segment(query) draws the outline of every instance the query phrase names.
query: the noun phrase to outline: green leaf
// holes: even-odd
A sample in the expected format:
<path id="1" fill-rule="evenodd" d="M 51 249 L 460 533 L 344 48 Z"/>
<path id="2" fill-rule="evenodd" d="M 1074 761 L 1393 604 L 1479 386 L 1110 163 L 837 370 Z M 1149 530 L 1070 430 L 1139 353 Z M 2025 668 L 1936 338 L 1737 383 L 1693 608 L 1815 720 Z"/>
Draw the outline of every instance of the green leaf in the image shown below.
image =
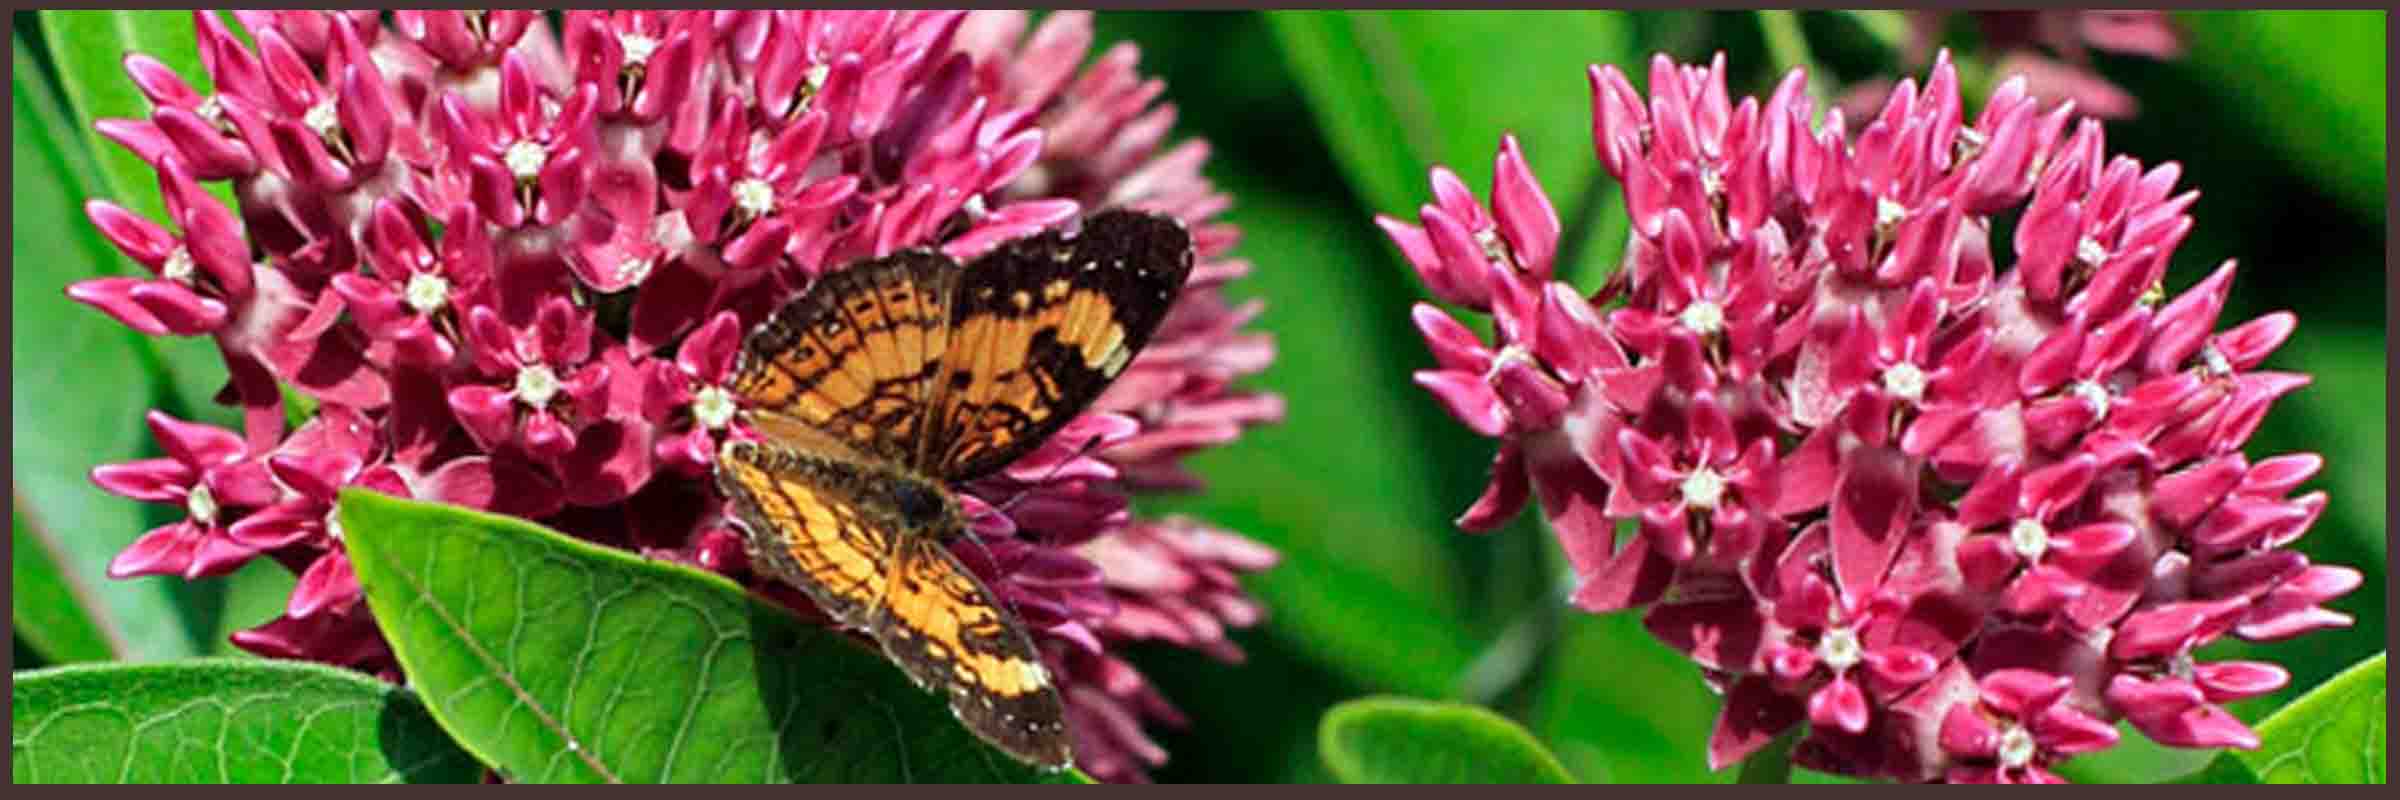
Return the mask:
<path id="1" fill-rule="evenodd" d="M 2191 32 L 2185 63 L 2221 87 L 2223 99 L 2248 108 L 2237 116 L 2273 147 L 2371 222 L 2384 221 L 2386 197 L 2386 77 L 2385 11 L 2188 12 L 2178 16 Z"/>
<path id="2" fill-rule="evenodd" d="M 171 227 L 154 170 L 128 149 L 100 135 L 91 123 L 102 118 L 147 119 L 152 108 L 123 69 L 123 59 L 134 51 L 150 55 L 176 71 L 193 88 L 206 96 L 213 86 L 199 59 L 196 28 L 190 11 L 66 11 L 40 11 L 41 26 L 78 131 L 73 139 L 96 160 L 99 180 L 86 188 L 85 196 L 106 197 L 151 220 Z M 142 339 L 142 346 L 153 351 L 175 394 L 179 414 L 228 427 L 238 422 L 238 413 L 212 400 L 228 376 L 214 345 L 206 338 L 158 337 Z M 102 268 L 113 273 L 140 274 L 140 268 L 110 250 Z M 231 191 L 224 183 L 209 183 L 206 189 L 232 207 Z M 89 230 L 90 224 L 81 218 L 78 201 L 74 227 Z"/>
<path id="3" fill-rule="evenodd" d="M 482 769 L 439 730 L 410 691 L 355 673 L 312 664 L 202 658 L 165 664 L 68 666 L 16 674 L 12 691 L 12 776 L 15 783 L 306 783 L 475 782 Z"/>
<path id="4" fill-rule="evenodd" d="M 1625 13 L 1592 11 L 1520 13 L 1287 11 L 1267 15 L 1288 64 L 1311 100 L 1310 107 L 1356 191 L 1371 210 L 1411 221 L 1431 195 L 1426 173 L 1436 164 L 1447 165 L 1480 194 L 1487 191 L 1501 134 L 1514 131 L 1564 226 L 1558 275 L 1573 284 L 1592 289 L 1613 267 L 1626 231 L 1619 192 L 1593 155 L 1587 66 L 1598 62 L 1634 67 L 1632 28 Z"/>
<path id="5" fill-rule="evenodd" d="M 2386 655 L 2381 653 L 2348 669 L 2272 715 L 2256 727 L 2262 743 L 2257 751 L 2237 751 L 2233 754 L 2258 775 L 2262 783 L 2384 783 L 2386 779 Z"/>
<path id="6" fill-rule="evenodd" d="M 1344 783 L 1459 783 L 1559 784 L 1575 782 L 1562 766 L 1534 737 L 1514 722 L 1482 707 L 1393 697 L 1374 697 L 1344 702 L 1327 713 L 1319 728 L 1320 751 L 1329 770 Z"/>
<path id="7" fill-rule="evenodd" d="M 170 577 L 115 581 L 105 577 L 108 560 L 148 528 L 140 504 L 105 494 L 89 483 L 88 471 L 100 463 L 136 458 L 149 440 L 141 416 L 157 390 L 135 334 L 99 312 L 68 299 L 63 292 L 69 283 L 107 274 L 116 257 L 79 212 L 91 170 L 54 100 L 55 92 L 18 42 L 12 82 L 12 226 L 22 234 L 12 238 L 13 357 L 12 577 L 21 592 L 11 600 L 17 632 L 54 663 L 118 658 L 167 659 L 193 654 L 195 644 L 180 624 Z"/>
<path id="8" fill-rule="evenodd" d="M 412 684 L 424 694 L 434 718 L 477 757 L 518 782 L 1025 781 L 1043 777 L 985 745 L 954 721 L 943 700 L 915 687 L 879 654 L 836 632 L 808 626 L 717 576 L 580 542 L 517 519 L 350 489 L 339 502 L 346 543 L 366 597 Z"/>
<path id="9" fill-rule="evenodd" d="M 1225 168 L 1216 177 L 1228 193 L 1242 199 L 1228 219 L 1244 229 L 1239 254 L 1260 266 L 1230 290 L 1267 303 L 1258 325 L 1275 337 L 1278 358 L 1253 383 L 1286 398 L 1285 420 L 1248 431 L 1236 443 L 1194 455 L 1190 467 L 1208 480 L 1207 491 L 1184 497 L 1143 498 L 1143 513 L 1186 513 L 1261 540 L 1283 554 L 1278 566 L 1243 581 L 1271 612 L 1268 632 L 1307 657 L 1379 691 L 1449 697 L 1483 635 L 1462 623 L 1476 599 L 1457 553 L 1463 549 L 1490 549 L 1492 542 L 1459 534 L 1448 521 L 1472 499 L 1473 488 L 1448 497 L 1437 489 L 1479 479 L 1491 445 L 1474 441 L 1408 382 L 1409 366 L 1430 361 L 1410 328 L 1397 274 L 1375 267 L 1371 227 L 1247 173 Z M 1463 446 L 1484 453 L 1471 463 L 1445 463 L 1434 455 Z"/>
<path id="10" fill-rule="evenodd" d="M 1586 781 L 1616 783 L 1726 782 L 1737 777 L 1735 768 L 1712 773 L 1706 766 L 1707 742 L 1722 700 L 1708 690 L 1692 662 L 1651 637 L 1633 612 L 1593 615 L 1576 611 L 1568 613 L 1527 717 L 1528 724 Z"/>

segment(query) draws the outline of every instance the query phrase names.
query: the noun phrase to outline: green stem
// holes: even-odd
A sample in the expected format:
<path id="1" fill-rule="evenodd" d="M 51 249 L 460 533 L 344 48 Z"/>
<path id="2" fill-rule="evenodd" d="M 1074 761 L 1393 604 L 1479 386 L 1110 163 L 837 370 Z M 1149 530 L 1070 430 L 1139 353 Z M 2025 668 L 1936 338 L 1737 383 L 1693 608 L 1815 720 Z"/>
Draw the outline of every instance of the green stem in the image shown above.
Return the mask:
<path id="1" fill-rule="evenodd" d="M 1737 782 L 1744 784 L 1780 784 L 1789 783 L 1792 770 L 1792 751 L 1800 732 L 1800 726 L 1795 726 L 1743 760 Z"/>

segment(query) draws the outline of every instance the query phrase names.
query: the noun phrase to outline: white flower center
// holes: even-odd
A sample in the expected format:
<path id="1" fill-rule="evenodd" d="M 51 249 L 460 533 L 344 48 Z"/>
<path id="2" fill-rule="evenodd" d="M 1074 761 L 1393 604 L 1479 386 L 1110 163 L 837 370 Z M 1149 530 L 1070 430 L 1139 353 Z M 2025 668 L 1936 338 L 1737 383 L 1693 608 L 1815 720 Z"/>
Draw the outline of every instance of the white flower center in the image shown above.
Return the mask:
<path id="1" fill-rule="evenodd" d="M 2189 652 L 2181 652 L 2171 657 L 2168 661 L 2166 667 L 2169 674 L 2177 679 L 2190 680 L 2195 676 L 2195 663 Z"/>
<path id="2" fill-rule="evenodd" d="M 336 541 L 343 541 L 345 534 L 339 520 L 338 507 L 328 511 L 324 518 L 323 523 L 326 533 Z"/>
<path id="3" fill-rule="evenodd" d="M 193 111 L 204 120 L 214 125 L 221 125 L 223 121 L 223 108 L 217 96 L 213 95 L 203 100 Z"/>
<path id="4" fill-rule="evenodd" d="M 1726 481 L 1712 469 L 1702 466 L 1691 471 L 1679 485 L 1684 504 L 1688 507 L 1700 509 L 1713 509 L 1722 499 L 1727 487 Z"/>
<path id="5" fill-rule="evenodd" d="M 1825 631 L 1816 647 L 1816 655 L 1832 672 L 1839 673 L 1847 671 L 1862 659 L 1862 649 L 1855 632 L 1848 627 L 1834 627 Z"/>
<path id="6" fill-rule="evenodd" d="M 700 389 L 695 393 L 691 408 L 695 419 L 710 430 L 723 429 L 734 416 L 737 406 L 730 393 L 720 386 L 710 385 Z"/>
<path id="7" fill-rule="evenodd" d="M 220 507 L 215 500 L 211 491 L 206 485 L 200 484 L 189 488 L 186 501 L 187 515 L 191 520 L 205 525 L 214 523 Z"/>
<path id="8" fill-rule="evenodd" d="M 518 400 L 533 408 L 544 408 L 562 388 L 556 373 L 546 365 L 537 363 L 523 367 L 517 372 L 513 393 Z"/>
<path id="9" fill-rule="evenodd" d="M 658 40 L 638 33 L 625 33 L 620 35 L 619 42 L 624 54 L 624 63 L 626 67 L 636 67 L 645 64 L 659 46 Z"/>
<path id="10" fill-rule="evenodd" d="M 2096 417 L 2105 417 L 2110 409 L 2111 403 L 2110 392 L 2095 381 L 2080 381 L 2070 390 L 2075 397 L 2085 403 L 2093 412 Z"/>
<path id="11" fill-rule="evenodd" d="M 305 111 L 302 118 L 303 124 L 322 138 L 331 140 L 339 130 L 339 117 L 333 100 L 329 98 L 312 106 Z"/>
<path id="12" fill-rule="evenodd" d="M 1909 362 L 1900 362 L 1886 369 L 1882 376 L 1882 383 L 1885 391 L 1895 397 L 1914 403 L 1921 400 L 1927 387 L 1927 377 L 1920 368 Z"/>
<path id="13" fill-rule="evenodd" d="M 195 262 L 187 248 L 178 245 L 167 257 L 161 266 L 161 277 L 167 280 L 190 284 L 195 270 Z"/>
<path id="14" fill-rule="evenodd" d="M 750 178 L 737 182 L 732 188 L 737 206 L 740 210 L 753 217 L 763 216 L 773 209 L 774 197 L 773 187 L 765 181 L 757 178 Z"/>
<path id="15" fill-rule="evenodd" d="M 2030 764 L 2037 752 L 2037 746 L 2033 737 L 2023 726 L 2011 724 L 2001 735 L 1997 750 L 1998 758 L 2004 768 L 2021 768 Z"/>
<path id="16" fill-rule="evenodd" d="M 541 144 L 531 141 L 518 141 L 507 147 L 503 154 L 503 161 L 513 176 L 520 181 L 530 181 L 536 179 L 546 164 L 548 153 Z"/>
<path id="17" fill-rule="evenodd" d="M 979 222 L 988 215 L 989 209 L 982 194 L 976 194 L 968 197 L 962 205 L 961 211 L 970 222 Z"/>
<path id="18" fill-rule="evenodd" d="M 1691 302 L 1677 317 L 1684 328 L 1703 336 L 1716 334 L 1723 327 L 1724 317 L 1723 309 L 1711 300 L 1701 299 Z"/>
<path id="19" fill-rule="evenodd" d="M 817 91 L 821 90 L 830 73 L 830 68 L 828 64 L 819 63 L 811 66 L 804 76 L 806 87 L 812 95 Z"/>
<path id="20" fill-rule="evenodd" d="M 404 302 L 420 314 L 432 314 L 446 305 L 450 288 L 448 281 L 438 275 L 430 273 L 415 273 L 407 282 L 403 291 Z"/>
<path id="21" fill-rule="evenodd" d="M 1955 161 L 1962 163 L 1973 158 L 1981 152 L 1986 142 L 1986 137 L 1973 127 L 1961 126 L 1955 140 Z"/>
<path id="22" fill-rule="evenodd" d="M 2200 354 L 2204 368 L 2209 375 L 2216 377 L 2229 376 L 2234 371 L 2229 361 L 2212 343 L 2204 346 Z"/>
<path id="23" fill-rule="evenodd" d="M 649 258 L 635 258 L 626 261 L 619 265 L 617 272 L 618 279 L 629 285 L 637 284 L 646 278 L 655 265 L 654 260 Z"/>
<path id="24" fill-rule="evenodd" d="M 2046 552 L 2049 546 L 2049 533 L 2044 525 L 2037 519 L 2026 518 L 2018 520 L 2011 526 L 2008 536 L 2012 548 L 2020 557 L 2029 562 L 2039 560 Z"/>
<path id="25" fill-rule="evenodd" d="M 1887 233 L 1903 220 L 1907 213 L 1907 207 L 1889 198 L 1877 198 L 1875 226 L 1878 230 Z"/>
<path id="26" fill-rule="evenodd" d="M 2108 257 L 2107 249 L 2095 239 L 2087 236 L 2082 238 L 2077 242 L 2075 255 L 2078 262 L 2088 267 L 2096 267 L 2102 264 Z"/>
<path id="27" fill-rule="evenodd" d="M 1502 241 L 1496 230 L 1487 228 L 1476 232 L 1474 238 L 1489 260 L 1496 263 L 1506 263 L 1509 253 L 1506 243 Z"/>

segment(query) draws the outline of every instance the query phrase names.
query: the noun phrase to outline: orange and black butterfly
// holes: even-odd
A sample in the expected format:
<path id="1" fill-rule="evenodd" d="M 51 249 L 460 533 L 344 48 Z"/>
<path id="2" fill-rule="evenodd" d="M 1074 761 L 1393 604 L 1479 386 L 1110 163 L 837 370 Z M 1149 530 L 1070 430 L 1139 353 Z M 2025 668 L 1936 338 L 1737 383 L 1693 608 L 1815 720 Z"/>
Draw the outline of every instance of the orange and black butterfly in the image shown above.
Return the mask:
<path id="1" fill-rule="evenodd" d="M 994 473 L 1029 452 L 1087 407 L 1127 365 L 1165 316 L 1188 276 L 1193 256 L 1188 232 L 1171 217 L 1114 209 L 1088 216 L 1077 233 L 1050 232 L 1006 243 L 963 266 L 934 250 L 911 250 L 862 261 L 826 275 L 748 335 L 732 387 L 742 401 L 744 418 L 765 441 L 731 441 L 720 453 L 717 476 L 760 569 L 796 586 L 841 624 L 867 632 L 920 686 L 943 689 L 956 716 L 978 735 L 1021 760 L 1054 769 L 1072 763 L 1061 698 L 1020 620 L 944 546 L 968 531 L 952 486 Z"/>

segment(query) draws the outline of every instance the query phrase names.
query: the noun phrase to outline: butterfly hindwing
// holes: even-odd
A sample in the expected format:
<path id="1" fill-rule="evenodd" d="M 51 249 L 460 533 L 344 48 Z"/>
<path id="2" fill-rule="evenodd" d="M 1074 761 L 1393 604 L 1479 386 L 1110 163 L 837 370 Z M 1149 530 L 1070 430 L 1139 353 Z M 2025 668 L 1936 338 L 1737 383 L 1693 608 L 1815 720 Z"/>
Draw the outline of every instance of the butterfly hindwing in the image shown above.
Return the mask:
<path id="1" fill-rule="evenodd" d="M 922 685 L 944 688 L 956 717 L 986 740 L 1021 759 L 1046 766 L 1064 766 L 1070 762 L 1062 702 L 1028 635 L 982 583 L 933 537 L 915 537 L 903 545 L 885 598 L 883 616 L 872 629 L 888 656 Z"/>
<path id="2" fill-rule="evenodd" d="M 865 477 L 857 464 L 773 443 L 736 441 L 724 447 L 718 460 L 718 481 L 747 537 L 749 550 L 759 570 L 776 576 L 806 593 L 828 616 L 852 629 L 873 629 L 887 590 L 891 564 L 903 542 L 899 530 L 865 501 Z"/>
<path id="3" fill-rule="evenodd" d="M 732 387 L 762 426 L 800 426 L 820 431 L 863 453 L 905 464 L 918 450 L 927 398 L 950 342 L 949 297 L 960 273 L 953 262 L 934 251 L 910 250 L 867 261 L 825 275 L 749 335 Z"/>
<path id="4" fill-rule="evenodd" d="M 1171 216 L 1112 209 L 1092 215 L 1073 236 L 1055 231 L 1009 242 L 967 264 L 953 292 L 950 316 L 954 327 L 932 401 L 931 428 L 918 469 L 948 480 L 971 480 L 1001 468 L 1031 450 L 1089 406 L 1131 360 L 1157 328 L 1189 274 L 1192 255 L 1189 233 Z"/>

